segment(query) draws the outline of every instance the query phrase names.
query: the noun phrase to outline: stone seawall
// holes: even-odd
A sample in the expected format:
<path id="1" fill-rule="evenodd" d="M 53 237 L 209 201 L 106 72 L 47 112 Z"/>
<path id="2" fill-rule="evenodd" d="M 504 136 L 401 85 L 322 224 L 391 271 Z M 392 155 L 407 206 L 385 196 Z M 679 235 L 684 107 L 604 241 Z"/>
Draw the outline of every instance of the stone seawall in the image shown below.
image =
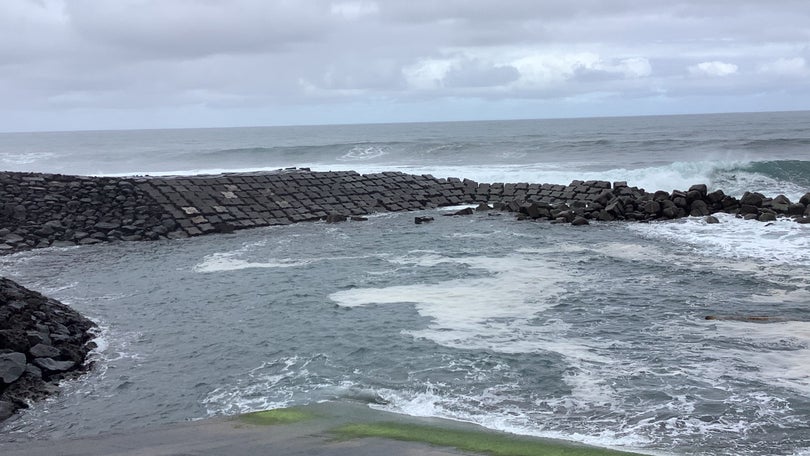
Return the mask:
<path id="1" fill-rule="evenodd" d="M 116 240 L 132 241 L 180 238 L 249 228 L 319 220 L 338 221 L 382 211 L 408 211 L 454 205 L 483 203 L 517 213 L 518 217 L 581 224 L 590 220 L 608 221 L 625 220 L 645 221 L 693 216 L 706 216 L 716 212 L 729 212 L 747 218 L 769 221 L 781 216 L 792 217 L 803 223 L 810 221 L 810 192 L 795 203 L 780 195 L 772 198 L 756 193 L 747 193 L 739 199 L 726 195 L 720 190 L 709 193 L 705 185 L 695 185 L 686 190 L 648 192 L 621 182 L 575 181 L 567 185 L 524 183 L 478 183 L 471 180 L 389 172 L 362 175 L 355 172 L 319 172 L 306 169 L 290 169 L 271 172 L 230 174 L 210 176 L 146 177 L 94 177 L 31 173 L 0 172 L 0 253 L 55 246 L 86 245 Z"/>

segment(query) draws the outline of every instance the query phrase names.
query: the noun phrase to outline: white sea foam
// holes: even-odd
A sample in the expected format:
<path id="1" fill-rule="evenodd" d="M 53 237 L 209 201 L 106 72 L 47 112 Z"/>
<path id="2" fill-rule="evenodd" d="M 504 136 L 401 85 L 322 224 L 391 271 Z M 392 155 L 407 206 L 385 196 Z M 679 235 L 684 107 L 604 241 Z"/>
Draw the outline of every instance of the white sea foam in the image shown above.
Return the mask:
<path id="1" fill-rule="evenodd" d="M 370 404 L 372 408 L 413 416 L 442 418 L 477 424 L 489 428 L 515 434 L 574 441 L 602 447 L 619 449 L 636 448 L 649 444 L 650 440 L 645 438 L 640 434 L 628 434 L 607 430 L 592 433 L 559 431 L 547 428 L 543 423 L 534 420 L 528 416 L 528 412 L 509 404 L 508 386 L 499 388 L 474 397 L 460 396 L 446 396 L 440 393 L 439 388 L 427 383 L 422 391 L 382 389 L 377 393 L 388 403 L 384 405 Z M 486 413 L 481 407 L 492 409 Z M 663 454 L 647 452 L 646 454 Z"/>
<path id="2" fill-rule="evenodd" d="M 305 266 L 311 263 L 309 260 L 300 260 L 289 258 L 274 259 L 262 262 L 250 261 L 233 257 L 233 254 L 227 253 L 215 253 L 205 257 L 203 261 L 193 267 L 194 272 L 208 273 L 240 270 L 254 268 L 288 268 Z"/>
<path id="3" fill-rule="evenodd" d="M 320 377 L 311 373 L 309 367 L 311 363 L 325 360 L 325 355 L 317 354 L 312 356 L 298 356 L 284 357 L 263 363 L 232 383 L 216 388 L 201 401 L 206 407 L 208 415 L 233 414 L 280 408 L 290 406 L 300 395 L 312 400 L 311 394 L 313 390 L 333 389 L 333 384 L 323 383 Z"/>
<path id="4" fill-rule="evenodd" d="M 249 242 L 236 249 L 225 252 L 216 252 L 205 256 L 202 261 L 193 266 L 192 271 L 200 273 L 210 273 L 234 271 L 255 268 L 266 268 L 270 269 L 302 267 L 320 262 L 353 259 L 358 259 L 382 256 L 378 254 L 374 254 L 358 256 L 325 256 L 307 259 L 290 257 L 278 258 L 257 257 L 257 252 L 262 252 L 262 248 L 268 243 L 265 239 L 257 242 Z M 299 236 L 294 235 L 286 237 L 275 240 L 280 245 L 289 244 Z M 327 230 L 337 230 L 337 228 L 330 228 Z"/>
<path id="5" fill-rule="evenodd" d="M 538 259 L 520 255 L 500 258 L 482 257 L 451 258 L 432 253 L 413 257 L 391 259 L 393 263 L 404 264 L 408 263 L 427 266 L 443 263 L 457 264 L 461 267 L 483 268 L 495 274 L 490 278 L 460 279 L 433 284 L 404 285 L 381 288 L 362 288 L 340 291 L 329 296 L 341 306 L 350 307 L 373 304 L 414 303 L 422 315 L 432 317 L 435 322 L 430 326 L 439 330 L 420 335 L 449 342 L 446 337 L 479 340 L 479 332 L 492 325 L 501 325 L 497 319 L 521 319 L 546 309 L 555 304 L 555 297 L 565 290 L 560 286 L 569 279 L 565 271 Z"/>
<path id="6" fill-rule="evenodd" d="M 450 280 L 433 284 L 400 285 L 382 288 L 359 288 L 335 292 L 329 297 L 341 306 L 349 307 L 382 304 L 411 303 L 420 314 L 433 319 L 428 328 L 405 332 L 416 338 L 424 338 L 452 348 L 489 350 L 504 353 L 529 353 L 550 352 L 561 356 L 571 368 L 563 379 L 569 386 L 580 404 L 606 403 L 616 394 L 606 380 L 604 366 L 612 366 L 613 360 L 595 343 L 568 335 L 569 324 L 557 319 L 548 319 L 541 325 L 531 319 L 540 318 L 544 311 L 557 304 L 559 296 L 565 292 L 567 286 L 577 281 L 565 268 L 532 250 L 499 258 L 489 257 L 449 258 L 430 251 L 413 251 L 410 255 L 388 260 L 397 264 L 409 264 L 428 267 L 444 263 L 487 270 L 492 276 L 484 278 Z"/>
<path id="7" fill-rule="evenodd" d="M 254 268 L 288 268 L 304 266 L 311 262 L 308 260 L 289 258 L 270 258 L 259 261 L 244 258 L 267 244 L 267 240 L 260 240 L 260 241 L 244 243 L 241 247 L 227 252 L 218 252 L 206 255 L 201 262 L 193 266 L 192 271 L 200 273 L 209 273 L 231 271 Z"/>
<path id="8" fill-rule="evenodd" d="M 663 240 L 669 240 L 677 244 L 687 246 L 697 255 L 708 257 L 717 257 L 736 260 L 753 260 L 770 264 L 781 264 L 803 266 L 810 266 L 810 225 L 797 224 L 791 220 L 783 219 L 767 224 L 752 220 L 738 219 L 728 214 L 716 214 L 721 223 L 717 224 L 708 224 L 699 218 L 691 218 L 646 224 L 627 224 L 626 228 L 647 237 Z"/>
<path id="9" fill-rule="evenodd" d="M 810 322 L 798 321 L 763 323 L 736 321 L 715 321 L 712 326 L 716 326 L 716 335 L 717 339 L 736 340 L 743 344 L 753 346 L 749 349 L 719 349 L 713 354 L 726 360 L 726 365 L 735 369 L 735 375 L 757 381 L 765 381 L 774 386 L 792 389 L 810 398 L 810 365 L 807 361 L 810 357 Z M 757 371 L 752 371 L 750 367 L 755 367 Z"/>

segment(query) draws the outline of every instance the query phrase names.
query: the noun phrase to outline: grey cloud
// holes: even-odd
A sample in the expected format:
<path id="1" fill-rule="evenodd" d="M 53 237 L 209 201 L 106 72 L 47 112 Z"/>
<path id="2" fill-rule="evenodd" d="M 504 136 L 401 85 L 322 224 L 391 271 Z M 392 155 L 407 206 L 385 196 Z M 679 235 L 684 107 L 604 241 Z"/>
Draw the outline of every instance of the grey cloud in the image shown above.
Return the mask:
<path id="1" fill-rule="evenodd" d="M 248 53 L 277 51 L 291 44 L 321 37 L 329 31 L 328 11 L 307 2 L 276 2 L 241 0 L 229 2 L 209 1 L 170 1 L 150 0 L 115 2 L 98 2 L 90 0 L 72 0 L 66 4 L 66 11 L 77 33 L 89 41 L 106 43 L 114 50 L 139 53 L 155 57 L 196 57 L 222 53 Z"/>
<path id="2" fill-rule="evenodd" d="M 451 69 L 444 78 L 444 83 L 449 87 L 484 87 L 501 86 L 514 81 L 520 77 L 520 73 L 514 66 L 508 65 L 489 65 L 485 62 L 475 60 L 470 61 L 465 61 L 460 65 Z"/>
<path id="3" fill-rule="evenodd" d="M 624 97 L 627 107 L 636 99 L 649 100 L 664 92 L 671 103 L 693 96 L 735 96 L 755 98 L 758 94 L 795 93 L 797 100 L 806 95 L 810 78 L 810 51 L 806 25 L 810 20 L 810 5 L 804 1 L 696 0 L 603 1 L 599 0 L 425 0 L 395 1 L 351 0 L 236 0 L 232 1 L 206 0 L 4 0 L 0 5 L 0 124 L 13 125 L 16 111 L 67 112 L 72 109 L 134 109 L 185 112 L 190 107 L 204 109 L 236 108 L 278 110 L 277 119 L 290 107 L 317 114 L 321 102 L 350 113 L 358 103 L 387 103 L 387 110 L 432 99 L 444 110 L 459 100 L 484 100 L 489 103 L 578 99 L 571 109 L 587 110 L 589 97 Z M 738 68 L 724 78 L 710 77 L 724 67 L 703 62 L 720 62 Z M 447 112 L 448 117 L 464 115 L 462 106 L 457 113 Z"/>

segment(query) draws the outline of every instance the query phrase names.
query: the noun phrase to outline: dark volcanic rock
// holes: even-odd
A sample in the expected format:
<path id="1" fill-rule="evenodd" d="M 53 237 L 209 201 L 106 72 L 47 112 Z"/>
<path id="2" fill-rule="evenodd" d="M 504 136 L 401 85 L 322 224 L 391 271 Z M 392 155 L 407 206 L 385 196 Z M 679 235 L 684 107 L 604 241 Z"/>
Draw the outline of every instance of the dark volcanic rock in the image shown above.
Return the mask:
<path id="1" fill-rule="evenodd" d="M 768 212 L 764 212 L 759 215 L 757 219 L 762 222 L 767 222 L 776 221 L 776 216 L 774 213 Z"/>
<path id="2" fill-rule="evenodd" d="M 36 358 L 48 358 L 57 357 L 61 354 L 59 349 L 49 345 L 41 343 L 39 343 L 29 349 L 29 353 Z"/>
<path id="3" fill-rule="evenodd" d="M 337 223 L 344 222 L 348 220 L 348 217 L 344 215 L 335 213 L 330 213 L 332 214 L 327 215 L 325 219 L 327 223 Z"/>
<path id="4" fill-rule="evenodd" d="M 18 352 L 11 352 L 13 353 L 0 354 L 0 382 L 7 384 L 13 383 L 15 381 L 22 375 L 26 367 L 26 355 Z"/>
<path id="5" fill-rule="evenodd" d="M 472 215 L 474 212 L 473 208 L 464 208 L 453 213 L 450 215 L 457 216 L 461 216 Z"/>
<path id="6" fill-rule="evenodd" d="M 756 207 L 761 207 L 764 201 L 764 196 L 761 194 L 753 192 L 746 192 L 740 200 L 740 205 L 748 205 Z"/>
<path id="7" fill-rule="evenodd" d="M 6 278 L 0 278 L 0 419 L 10 411 L 26 407 L 29 402 L 42 399 L 58 391 L 57 381 L 75 376 L 86 370 L 85 359 L 92 346 L 88 343 L 92 336 L 90 331 L 95 325 L 65 305 L 23 287 Z"/>
<path id="8" fill-rule="evenodd" d="M 42 369 L 47 372 L 63 372 L 67 371 L 71 369 L 75 366 L 75 362 L 70 360 L 66 361 L 58 361 L 51 358 L 36 358 L 33 363 Z"/>
<path id="9" fill-rule="evenodd" d="M 571 225 L 576 226 L 578 226 L 589 225 L 589 224 L 588 220 L 583 217 L 577 215 L 571 223 Z"/>
<path id="10" fill-rule="evenodd" d="M 432 222 L 434 219 L 433 217 L 423 216 L 418 216 L 414 218 L 414 223 L 416 224 L 420 224 Z"/>
<path id="11" fill-rule="evenodd" d="M 706 203 L 702 200 L 696 200 L 691 203 L 691 207 L 690 216 L 704 216 L 709 215 L 710 211 Z"/>
<path id="12" fill-rule="evenodd" d="M 806 209 L 804 204 L 800 203 L 792 203 L 788 208 L 788 212 L 787 210 L 788 215 L 793 216 L 800 216 L 804 213 L 805 209 Z"/>
<path id="13" fill-rule="evenodd" d="M 14 404 L 8 401 L 0 401 L 0 422 L 12 416 L 14 412 L 17 408 Z"/>

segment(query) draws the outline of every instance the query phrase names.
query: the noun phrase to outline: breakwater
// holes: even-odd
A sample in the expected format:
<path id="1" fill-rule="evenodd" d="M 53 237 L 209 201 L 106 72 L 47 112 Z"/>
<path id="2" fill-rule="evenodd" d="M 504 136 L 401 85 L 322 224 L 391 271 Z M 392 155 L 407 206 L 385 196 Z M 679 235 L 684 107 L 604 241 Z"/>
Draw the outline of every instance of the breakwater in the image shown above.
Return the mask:
<path id="1" fill-rule="evenodd" d="M 518 218 L 578 224 L 620 220 L 647 221 L 694 216 L 708 216 L 717 212 L 732 213 L 744 218 L 770 222 L 778 217 L 791 217 L 802 223 L 810 222 L 810 192 L 795 202 L 781 195 L 772 197 L 749 191 L 739 199 L 717 190 L 709 192 L 705 184 L 697 184 L 685 190 L 651 192 L 619 182 L 593 181 L 574 181 L 567 185 L 528 183 L 479 183 L 471 180 L 389 172 L 370 174 L 351 172 L 321 172 L 304 169 L 288 169 L 271 172 L 247 173 L 202 176 L 150 177 L 96 177 L 33 173 L 0 172 L 0 253 L 55 246 L 89 245 L 103 242 L 172 239 L 258 227 L 321 220 L 333 222 L 383 211 L 406 211 L 465 204 L 485 204 L 497 209 L 516 213 Z"/>

